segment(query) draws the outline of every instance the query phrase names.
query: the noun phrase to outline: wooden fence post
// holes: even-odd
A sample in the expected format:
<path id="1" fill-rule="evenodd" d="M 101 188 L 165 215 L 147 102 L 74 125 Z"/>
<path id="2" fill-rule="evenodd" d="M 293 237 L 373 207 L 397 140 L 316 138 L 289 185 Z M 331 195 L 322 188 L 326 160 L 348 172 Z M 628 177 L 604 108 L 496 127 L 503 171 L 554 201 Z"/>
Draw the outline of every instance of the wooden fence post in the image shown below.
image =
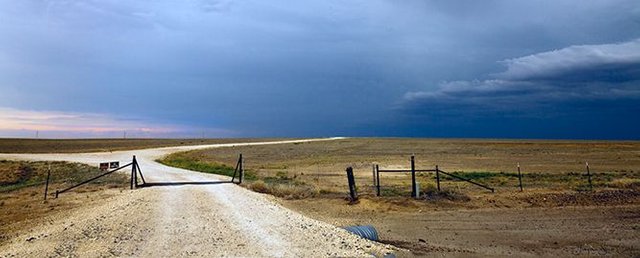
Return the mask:
<path id="1" fill-rule="evenodd" d="M 593 188 L 591 176 L 590 171 L 589 164 L 590 163 L 586 162 L 586 167 L 588 179 L 588 183 L 589 183 L 590 190 L 593 190 Z"/>
<path id="2" fill-rule="evenodd" d="M 352 203 L 356 201 L 357 201 L 357 196 L 356 189 L 355 180 L 352 167 L 347 167 L 346 172 L 347 172 L 347 176 L 350 194 L 351 202 Z"/>
<path id="3" fill-rule="evenodd" d="M 379 167 L 376 163 L 375 167 L 376 175 L 377 184 L 376 182 L 377 190 L 377 196 L 380 196 L 381 195 L 380 190 L 380 176 Z"/>
<path id="4" fill-rule="evenodd" d="M 436 171 L 437 188 L 438 191 L 441 191 L 440 182 L 439 169 L 437 164 L 435 169 Z"/>
<path id="5" fill-rule="evenodd" d="M 45 189 L 44 198 L 45 202 L 47 200 L 48 190 L 49 183 L 51 170 L 50 165 L 49 166 L 46 180 Z"/>
<path id="6" fill-rule="evenodd" d="M 376 175 L 375 164 L 372 164 L 372 175 L 373 185 L 375 188 L 376 182 Z"/>
<path id="7" fill-rule="evenodd" d="M 240 154 L 239 159 L 239 184 L 242 184 L 242 182 L 244 178 L 244 173 L 243 164 L 244 162 L 242 154 Z"/>
<path id="8" fill-rule="evenodd" d="M 411 157 L 411 167 L 412 185 L 412 197 L 416 198 L 416 186 L 415 169 L 415 159 L 413 154 Z"/>
<path id="9" fill-rule="evenodd" d="M 520 165 L 518 161 L 517 166 L 518 173 L 519 183 L 519 187 L 521 192 L 523 192 L 522 178 Z"/>

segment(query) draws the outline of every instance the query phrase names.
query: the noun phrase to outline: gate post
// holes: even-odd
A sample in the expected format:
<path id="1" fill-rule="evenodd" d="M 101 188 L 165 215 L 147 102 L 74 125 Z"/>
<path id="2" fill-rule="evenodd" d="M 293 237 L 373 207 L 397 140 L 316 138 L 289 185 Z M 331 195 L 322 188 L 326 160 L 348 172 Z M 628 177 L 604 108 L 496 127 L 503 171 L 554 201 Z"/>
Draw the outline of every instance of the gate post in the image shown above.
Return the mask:
<path id="1" fill-rule="evenodd" d="M 130 181 L 130 189 L 133 190 L 134 186 L 134 179 L 136 172 L 136 168 L 135 164 L 136 160 L 135 155 L 133 156 L 132 165 Z"/>
<path id="2" fill-rule="evenodd" d="M 134 177 L 134 182 L 136 189 L 138 186 L 138 172 L 137 165 L 138 167 L 136 156 L 135 158 L 135 154 L 133 157 L 133 163 Z"/>

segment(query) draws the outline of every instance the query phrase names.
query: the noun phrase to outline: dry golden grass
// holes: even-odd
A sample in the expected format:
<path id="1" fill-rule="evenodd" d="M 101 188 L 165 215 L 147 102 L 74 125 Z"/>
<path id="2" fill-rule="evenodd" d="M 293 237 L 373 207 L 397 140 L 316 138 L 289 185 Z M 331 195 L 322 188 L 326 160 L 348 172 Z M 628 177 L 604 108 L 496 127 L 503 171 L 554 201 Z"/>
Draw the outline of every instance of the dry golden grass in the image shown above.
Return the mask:
<path id="1" fill-rule="evenodd" d="M 450 172 L 459 171 L 455 174 L 495 187 L 500 191 L 518 191 L 516 163 L 521 163 L 525 188 L 559 191 L 574 190 L 584 190 L 588 188 L 584 162 L 590 162 L 595 188 L 634 188 L 640 181 L 640 142 L 590 141 L 477 140 L 446 139 L 355 138 L 335 141 L 239 147 L 193 151 L 183 154 L 197 161 L 234 165 L 239 153 L 244 153 L 246 168 L 269 185 L 270 180 L 282 183 L 313 186 L 324 196 L 337 196 L 346 193 L 346 179 L 344 170 L 348 166 L 354 167 L 360 194 L 373 194 L 372 164 L 377 163 L 382 168 L 409 168 L 409 156 L 416 155 L 416 168 L 431 169 L 437 164 L 441 170 Z M 410 191 L 410 178 L 408 174 L 381 174 L 383 196 L 408 195 Z M 441 188 L 468 194 L 477 194 L 487 190 L 442 176 Z M 435 174 L 418 174 L 417 180 L 425 189 L 435 184 Z"/>
<path id="2" fill-rule="evenodd" d="M 303 184 L 297 184 L 284 182 L 276 183 L 266 183 L 262 180 L 257 180 L 253 181 L 249 181 L 247 185 L 248 188 L 256 192 L 264 193 L 274 195 L 274 196 L 286 199 L 301 199 L 318 196 L 319 192 L 319 189 L 313 185 Z"/>
<path id="3" fill-rule="evenodd" d="M 245 159 L 245 166 L 258 181 L 248 181 L 245 185 L 254 191 L 271 194 L 293 200 L 276 199 L 282 204 L 303 214 L 338 226 L 359 225 L 373 225 L 379 230 L 381 240 L 410 250 L 409 256 L 496 256 L 525 254 L 536 256 L 563 256 L 587 255 L 579 249 L 584 246 L 598 248 L 613 256 L 632 256 L 638 253 L 637 240 L 637 213 L 640 202 L 640 142 L 480 140 L 432 139 L 395 139 L 365 138 L 324 142 L 240 147 L 194 151 L 182 154 L 194 162 L 234 165 L 240 152 Z M 419 200 L 410 198 L 410 175 L 401 173 L 382 174 L 382 198 L 375 197 L 372 179 L 372 164 L 377 163 L 383 168 L 409 168 L 409 157 L 415 153 L 417 168 L 432 168 L 437 164 L 443 170 L 495 187 L 496 194 L 476 186 L 451 180 L 443 176 L 442 190 L 438 192 L 433 174 L 418 174 L 417 178 L 423 194 Z M 348 193 L 345 169 L 348 165 L 354 167 L 360 200 L 356 205 L 344 200 Z M 523 166 L 525 192 L 519 192 L 516 166 L 518 162 Z M 584 165 L 588 161 L 591 166 L 595 191 L 589 191 Z M 312 191 L 303 188 L 312 185 Z"/>

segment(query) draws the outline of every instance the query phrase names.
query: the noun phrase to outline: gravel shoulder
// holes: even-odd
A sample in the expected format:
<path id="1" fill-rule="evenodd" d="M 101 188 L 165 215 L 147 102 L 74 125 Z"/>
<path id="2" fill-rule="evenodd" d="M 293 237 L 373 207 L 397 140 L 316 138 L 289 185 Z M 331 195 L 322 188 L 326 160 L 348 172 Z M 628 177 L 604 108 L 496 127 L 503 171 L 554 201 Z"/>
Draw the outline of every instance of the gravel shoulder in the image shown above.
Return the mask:
<path id="1" fill-rule="evenodd" d="M 124 192 L 108 199 L 101 204 L 68 212 L 64 212 L 34 222 L 36 226 L 31 227 L 1 246 L 0 257 L 82 256 L 86 257 L 109 256 L 286 256 L 367 256 L 373 254 L 380 255 L 398 250 L 392 247 L 365 240 L 326 223 L 315 220 L 276 204 L 271 197 L 249 191 L 233 184 L 219 183 L 220 184 L 163 186 L 144 188 Z M 240 144 L 216 144 L 199 146 L 188 146 L 102 153 L 58 154 L 0 154 L 2 159 L 60 160 L 93 164 L 103 161 L 120 160 L 121 164 L 129 162 L 132 156 L 136 155 L 147 182 L 174 182 L 229 181 L 227 177 L 200 173 L 169 167 L 156 163 L 155 159 L 174 152 L 196 149 L 235 146 Z M 240 145 L 253 145 L 287 143 L 304 141 L 306 140 L 259 143 L 243 143 Z M 331 140 L 332 138 L 305 141 Z"/>

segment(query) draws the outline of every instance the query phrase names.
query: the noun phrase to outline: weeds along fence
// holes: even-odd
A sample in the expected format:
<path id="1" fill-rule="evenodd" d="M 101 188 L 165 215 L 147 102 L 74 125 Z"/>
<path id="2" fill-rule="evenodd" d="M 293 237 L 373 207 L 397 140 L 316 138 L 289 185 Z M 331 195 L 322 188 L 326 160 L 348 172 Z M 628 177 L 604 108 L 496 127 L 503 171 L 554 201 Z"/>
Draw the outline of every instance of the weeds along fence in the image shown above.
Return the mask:
<path id="1" fill-rule="evenodd" d="M 411 196 L 415 198 L 419 198 L 419 187 L 416 178 L 416 173 L 435 173 L 436 177 L 437 190 L 441 192 L 441 178 L 440 174 L 443 174 L 452 178 L 469 183 L 494 192 L 496 190 L 493 188 L 488 186 L 471 180 L 457 175 L 440 170 L 436 164 L 435 169 L 416 169 L 415 162 L 415 157 L 411 155 L 410 164 L 411 169 L 380 169 L 378 165 L 375 164 L 373 173 L 376 190 L 376 195 L 381 197 L 381 190 L 380 173 L 411 173 Z"/>
<path id="2" fill-rule="evenodd" d="M 442 171 L 437 164 L 433 169 L 416 169 L 415 157 L 411 155 L 410 164 L 410 169 L 381 169 L 378 164 L 374 164 L 372 168 L 372 185 L 377 196 L 381 196 L 387 193 L 390 195 L 404 195 L 410 193 L 412 197 L 417 198 L 420 194 L 420 188 L 419 181 L 425 182 L 425 174 L 429 174 L 435 184 L 427 187 L 427 190 L 431 191 L 430 187 L 439 192 L 443 190 L 441 184 L 445 181 L 454 181 L 466 183 L 494 192 L 495 188 L 490 186 L 485 182 L 481 182 L 484 176 L 492 177 L 497 175 L 516 180 L 519 191 L 524 191 L 523 180 L 524 175 L 518 162 L 517 167 L 517 173 L 494 173 L 488 172 L 484 173 L 476 172 L 467 173 Z M 544 182 L 544 177 L 559 177 L 560 180 L 584 182 L 590 191 L 595 187 L 592 178 L 593 174 L 590 170 L 589 164 L 586 162 L 586 173 L 582 174 L 574 172 L 571 172 L 565 175 L 528 174 L 532 181 L 541 180 Z M 410 184 L 410 189 L 407 178 L 407 174 L 411 177 Z M 388 174 L 381 180 L 381 174 Z M 584 187 L 576 187 L 580 190 L 584 190 Z M 574 178 L 569 180 L 564 178 Z"/>

